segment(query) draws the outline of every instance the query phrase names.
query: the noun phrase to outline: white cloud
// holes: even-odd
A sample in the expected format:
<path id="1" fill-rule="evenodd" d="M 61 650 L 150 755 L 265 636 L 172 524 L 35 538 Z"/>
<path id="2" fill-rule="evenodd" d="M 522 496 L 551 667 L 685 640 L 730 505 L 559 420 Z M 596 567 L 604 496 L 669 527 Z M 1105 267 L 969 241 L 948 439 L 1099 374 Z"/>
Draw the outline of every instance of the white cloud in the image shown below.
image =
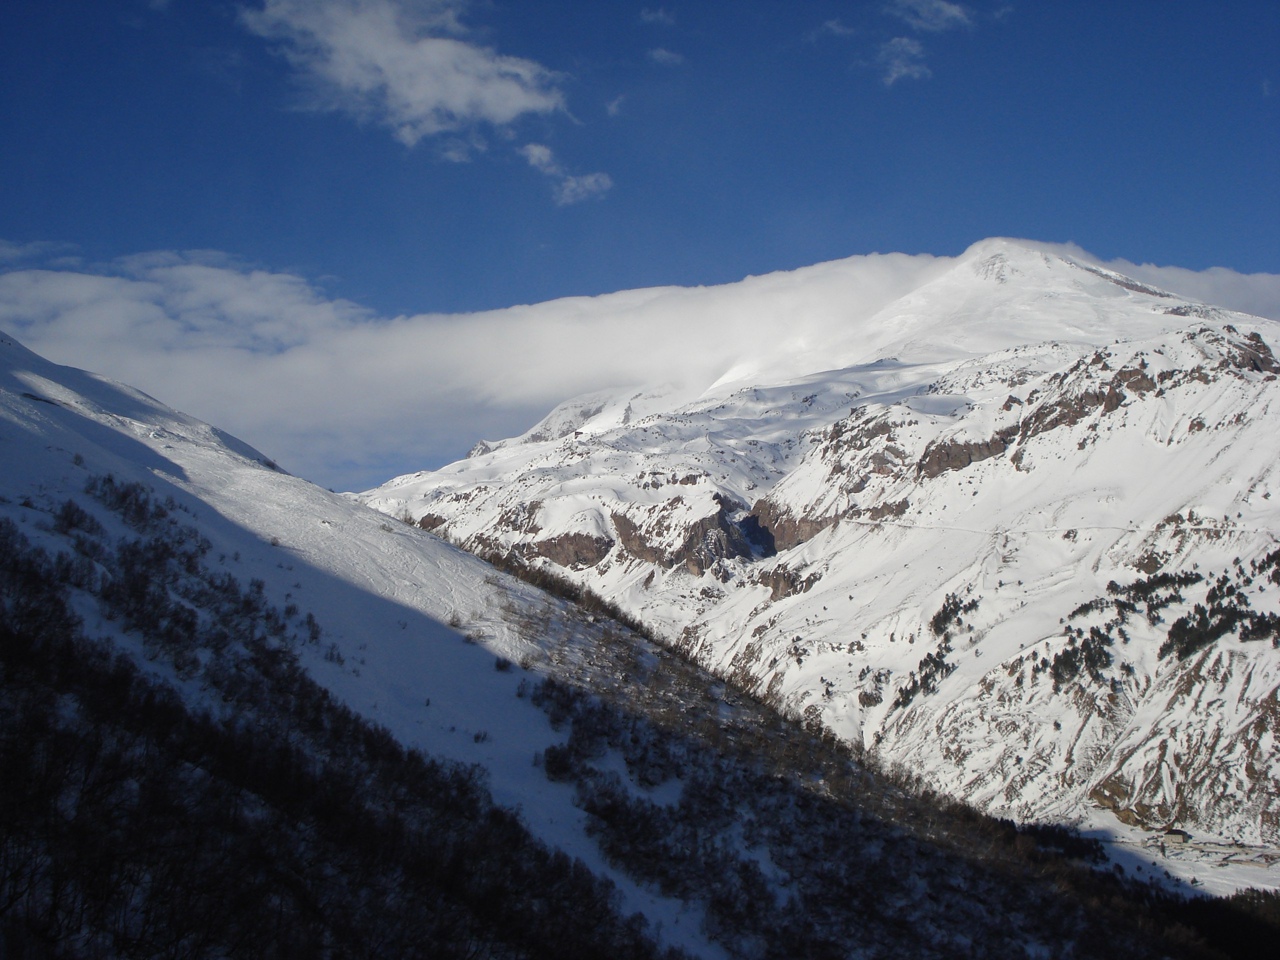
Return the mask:
<path id="1" fill-rule="evenodd" d="M 578 176 L 569 174 L 556 159 L 550 148 L 542 144 L 531 143 L 521 147 L 518 151 L 533 168 L 556 181 L 554 193 L 557 204 L 564 206 L 602 197 L 612 188 L 613 182 L 607 173 L 599 172 Z"/>
<path id="2" fill-rule="evenodd" d="M 579 176 L 567 176 L 562 179 L 556 190 L 556 202 L 561 205 L 570 205 L 587 200 L 601 197 L 614 187 L 612 179 L 607 173 L 598 172 Z"/>
<path id="3" fill-rule="evenodd" d="M 518 150 L 534 168 L 550 176 L 559 176 L 563 171 L 555 160 L 552 152 L 549 147 L 541 144 L 530 143 Z"/>
<path id="4" fill-rule="evenodd" d="M 656 24 L 664 26 L 675 26 L 675 17 L 665 9 L 660 7 L 656 9 L 646 8 L 642 9 L 640 15 L 640 21 L 651 24 Z"/>
<path id="5" fill-rule="evenodd" d="M 1104 263 L 1110 269 L 1159 288 L 1202 302 L 1274 320 L 1280 321 L 1280 274 L 1255 273 L 1245 274 L 1223 267 L 1214 267 L 1199 271 L 1179 267 L 1138 264 L 1122 259 Z"/>
<path id="6" fill-rule="evenodd" d="M 531 60 L 501 55 L 492 49 L 468 41 L 460 20 L 467 0 L 262 0 L 261 8 L 241 10 L 240 20 L 252 33 L 280 43 L 280 49 L 310 89 L 309 108 L 338 111 L 388 127 L 400 141 L 411 146 L 426 136 L 466 129 L 478 124 L 507 125 L 525 114 L 545 114 L 565 109 L 557 75 Z"/>
<path id="7" fill-rule="evenodd" d="M 899 37 L 891 40 L 882 45 L 877 57 L 877 62 L 883 69 L 883 79 L 886 86 L 891 86 L 901 79 L 926 79 L 933 75 L 924 61 L 924 48 L 916 39 Z"/>
<path id="8" fill-rule="evenodd" d="M 685 59 L 683 55 L 663 48 L 655 48 L 648 51 L 648 56 L 651 61 L 663 66 L 676 66 L 684 63 Z"/>
<path id="9" fill-rule="evenodd" d="M 840 342 L 866 318 L 952 265 L 952 259 L 898 255 L 857 257 L 720 287 L 648 289 L 463 315 L 379 316 L 353 302 L 331 298 L 299 276 L 265 270 L 208 252 L 151 254 L 123 259 L 101 270 L 14 269 L 0 275 L 0 327 L 52 360 L 84 367 L 126 382 L 243 438 L 291 470 L 323 484 L 350 489 L 371 487 L 398 473 L 440 465 L 464 454 L 476 441 L 520 434 L 569 396 L 599 389 L 664 381 L 684 384 L 695 395 L 733 368 L 763 367 L 786 374 L 779 360 L 808 345 L 828 364 L 866 346 Z M 1120 263 L 1115 269 L 1186 296 L 1280 319 L 1280 276 Z M 525 149 L 531 163 L 555 164 L 550 150 Z"/>
<path id="10" fill-rule="evenodd" d="M 620 115 L 622 105 L 625 100 L 625 95 L 620 95 L 606 104 L 606 111 L 608 116 L 613 117 Z"/>
<path id="11" fill-rule="evenodd" d="M 474 130 L 459 135 L 442 137 L 436 144 L 438 155 L 446 161 L 457 163 L 463 163 L 471 161 L 475 155 L 486 151 L 488 147 L 487 141 Z"/>
<path id="12" fill-rule="evenodd" d="M 840 37 L 849 37 L 854 36 L 857 32 L 855 29 L 845 25 L 840 19 L 836 18 L 825 21 L 815 33 L 814 37 L 825 34 Z"/>
<path id="13" fill-rule="evenodd" d="M 958 27 L 967 26 L 971 23 L 969 13 L 963 6 L 943 0 L 891 0 L 885 11 L 905 21 L 915 29 L 933 32 L 938 32 Z"/>
<path id="14" fill-rule="evenodd" d="M 768 358 L 785 339 L 847 323 L 853 290 L 860 308 L 884 303 L 906 291 L 933 258 L 867 257 L 863 268 L 837 264 L 811 268 L 800 285 L 795 274 L 778 274 L 722 288 L 657 288 L 458 316 L 377 317 L 355 303 L 330 298 L 298 276 L 259 270 L 217 255 L 161 253 L 118 261 L 106 273 L 22 269 L 0 274 L 0 327 L 40 354 L 124 381 L 243 438 L 292 471 L 326 485 L 350 489 L 372 487 L 393 475 L 460 458 L 476 441 L 520 434 L 567 397 L 591 390 L 657 381 L 686 382 L 698 391 L 721 377 L 746 348 Z M 525 151 L 537 163 L 555 163 L 549 152 Z M 780 325 L 778 302 L 795 317 Z"/>

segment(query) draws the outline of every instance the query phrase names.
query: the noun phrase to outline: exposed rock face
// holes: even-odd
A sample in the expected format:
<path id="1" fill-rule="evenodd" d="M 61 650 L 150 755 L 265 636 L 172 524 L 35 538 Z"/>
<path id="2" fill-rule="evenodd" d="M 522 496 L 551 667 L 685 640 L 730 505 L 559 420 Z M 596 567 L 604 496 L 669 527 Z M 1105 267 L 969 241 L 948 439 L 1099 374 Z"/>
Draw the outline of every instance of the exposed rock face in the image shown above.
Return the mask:
<path id="1" fill-rule="evenodd" d="M 673 497 L 660 506 L 649 508 L 640 522 L 632 518 L 632 513 L 613 512 L 611 516 L 619 541 L 627 552 L 638 559 L 670 569 L 681 563 L 692 575 L 701 576 L 719 560 L 734 558 L 750 558 L 753 554 L 752 547 L 742 529 L 730 519 L 730 514 L 742 508 L 717 493 L 713 497 L 714 512 L 691 520 L 677 518 L 680 512 L 674 508 L 684 505 L 684 497 Z"/>
<path id="2" fill-rule="evenodd" d="M 722 505 L 718 512 L 699 521 L 689 528 L 679 549 L 673 559 L 677 562 L 683 562 L 687 570 L 696 576 L 700 576 L 712 567 L 718 560 L 736 557 L 751 557 L 751 548 L 740 530 L 730 522 Z"/>
<path id="3" fill-rule="evenodd" d="M 793 516 L 787 507 L 774 503 L 766 497 L 757 502 L 750 513 L 763 529 L 771 535 L 775 549 L 779 551 L 787 550 L 807 541 L 817 534 L 838 522 L 839 518 L 834 516 L 817 518 Z"/>
<path id="4" fill-rule="evenodd" d="M 444 517 L 433 513 L 425 513 L 418 518 L 417 524 L 421 529 L 429 531 L 434 531 L 447 524 L 448 520 Z"/>
<path id="5" fill-rule="evenodd" d="M 624 549 L 635 558 L 665 567 L 671 566 L 660 547 L 649 540 L 640 526 L 625 513 L 613 512 L 611 518 L 618 535 L 618 540 Z"/>
<path id="6" fill-rule="evenodd" d="M 948 440 L 932 443 L 927 447 L 917 467 L 917 474 L 924 478 L 934 478 L 947 471 L 962 469 L 972 464 L 1003 454 L 1009 448 L 1008 440 L 1002 436 L 997 436 L 985 441 L 970 442 L 955 440 Z"/>
<path id="7" fill-rule="evenodd" d="M 1077 424 L 1099 409 L 1108 414 L 1119 408 L 1124 400 L 1125 394 L 1112 383 L 1098 388 L 1084 390 L 1078 393 L 1066 394 L 1037 406 L 1021 420 L 1018 433 L 1018 442 L 1023 442 L 1051 431 Z"/>
<path id="8" fill-rule="evenodd" d="M 1247 370 L 1272 374 L 1280 374 L 1280 365 L 1269 346 L 1255 330 L 1244 338 L 1244 342 L 1237 340 L 1225 341 L 1225 358 L 1239 370 Z M 1227 326 L 1226 330 L 1236 332 L 1234 327 Z"/>
<path id="9" fill-rule="evenodd" d="M 780 564 L 760 573 L 755 581 L 769 588 L 771 592 L 771 600 L 775 602 L 808 591 L 821 579 L 821 574 L 817 572 L 802 576 L 784 564 Z"/>
<path id="10" fill-rule="evenodd" d="M 1138 368 L 1125 368 L 1117 372 L 1112 382 L 1119 388 L 1126 389 L 1131 392 L 1140 394 L 1156 390 L 1158 385 L 1155 380 L 1150 377 L 1144 369 Z"/>
<path id="11" fill-rule="evenodd" d="M 528 549 L 531 554 L 545 558 L 562 567 L 571 568 L 593 567 L 602 561 L 614 547 L 615 542 L 609 538 L 582 533 L 569 533 L 532 543 Z"/>
<path id="12" fill-rule="evenodd" d="M 889 501 L 877 503 L 866 509 L 854 508 L 849 511 L 849 516 L 860 519 L 865 519 L 872 522 L 878 522 L 886 519 L 902 517 L 906 514 L 910 507 L 910 501 L 905 498 L 895 501 Z"/>

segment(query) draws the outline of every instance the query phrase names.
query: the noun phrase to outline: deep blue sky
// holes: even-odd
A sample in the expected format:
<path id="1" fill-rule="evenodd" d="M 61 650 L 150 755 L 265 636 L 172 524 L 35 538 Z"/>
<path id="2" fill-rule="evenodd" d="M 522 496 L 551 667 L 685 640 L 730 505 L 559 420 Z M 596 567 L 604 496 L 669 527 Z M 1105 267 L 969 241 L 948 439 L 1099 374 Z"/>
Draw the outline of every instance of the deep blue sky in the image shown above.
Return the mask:
<path id="1" fill-rule="evenodd" d="M 632 380 L 668 378 L 674 365 L 734 363 L 745 320 L 722 309 L 679 316 L 706 356 L 695 357 L 662 311 L 638 319 L 624 298 L 519 311 L 516 305 L 658 285 L 714 285 L 871 252 L 953 256 L 987 236 L 1075 243 L 1109 264 L 1186 296 L 1280 319 L 1280 1 L 877 0 L 0 0 L 0 327 L 47 357 L 121 379 L 252 442 L 296 473 L 349 490 L 462 457 L 477 439 L 518 435 L 570 393 L 617 386 L 620 339 Z M 878 264 L 858 267 L 873 285 L 892 278 Z M 786 327 L 774 317 L 754 316 L 758 330 Z"/>
<path id="2" fill-rule="evenodd" d="M 337 110 L 310 84 L 296 34 L 252 28 L 240 12 L 262 9 L 264 0 L 5 0 L 0 13 L 0 240 L 67 244 L 90 262 L 151 250 L 215 249 L 272 269 L 293 271 L 383 314 L 471 310 L 649 285 L 716 283 L 873 250 L 953 254 L 992 234 L 1075 242 L 1098 255 L 1201 269 L 1216 264 L 1247 272 L 1280 272 L 1280 2 L 942 2 L 938 0 L 708 0 L 656 3 L 567 0 L 400 3 L 419 12 L 452 8 L 465 30 L 458 41 L 545 68 L 539 90 L 559 98 L 562 108 L 518 115 L 505 124 L 462 118 L 454 130 L 406 143 L 396 138 L 375 95 Z M 582 202 L 557 205 L 554 192 L 563 177 L 605 173 L 613 186 Z M 549 148 L 559 172 L 539 173 L 520 151 L 532 143 Z M 443 158 L 461 140 L 478 140 L 465 163 Z M 359 14 L 389 3 L 341 1 Z M 887 83 L 896 51 L 902 75 Z M 419 37 L 442 29 L 419 21 Z"/>

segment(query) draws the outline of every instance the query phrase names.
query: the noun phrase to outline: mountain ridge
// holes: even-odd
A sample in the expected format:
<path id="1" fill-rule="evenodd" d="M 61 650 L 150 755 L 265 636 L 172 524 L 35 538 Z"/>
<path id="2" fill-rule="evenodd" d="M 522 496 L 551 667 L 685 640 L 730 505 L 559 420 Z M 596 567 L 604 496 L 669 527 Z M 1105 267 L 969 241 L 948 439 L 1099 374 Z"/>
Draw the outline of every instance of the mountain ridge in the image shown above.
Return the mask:
<path id="1" fill-rule="evenodd" d="M 848 326 L 843 341 L 822 352 L 800 342 L 757 383 L 723 375 L 692 402 L 675 396 L 664 411 L 651 394 L 644 416 L 624 417 L 631 390 L 593 399 L 565 431 L 538 431 L 436 472 L 396 479 L 359 499 L 435 530 L 471 550 L 512 554 L 531 566 L 558 570 L 613 601 L 702 664 L 893 762 L 919 768 L 928 784 L 1005 815 L 1117 825 L 1112 814 L 1151 830 L 1177 824 L 1270 847 L 1277 842 L 1273 813 L 1242 798 L 1277 795 L 1280 773 L 1268 748 L 1276 675 L 1272 643 L 1235 640 L 1240 622 L 1189 664 L 1159 653 L 1174 626 L 1213 604 L 1206 584 L 1224 570 L 1258 617 L 1275 614 L 1275 595 L 1244 569 L 1272 553 L 1280 526 L 1271 499 L 1278 450 L 1269 422 L 1277 408 L 1276 323 L 1186 300 L 1041 245 L 984 240 L 915 290 Z M 1236 686 L 1239 717 L 1219 707 L 1209 727 L 1252 730 L 1261 749 L 1223 731 L 1199 768 L 1163 758 L 1170 742 L 1157 716 L 1188 730 L 1191 707 L 1156 709 L 1151 689 L 1252 670 L 1252 685 Z M 1072 610 L 1106 597 L 1108 583 L 1137 590 L 1157 575 L 1193 572 L 1204 566 L 1198 586 L 1136 624 L 1115 616 L 1069 625 Z M 1249 756 L 1248 775 L 1229 784 L 1208 768 L 1233 750 Z M 956 604 L 963 606 L 964 639 L 929 624 Z M 1108 660 L 1104 684 L 1067 665 Z M 822 361 L 805 375 L 787 377 L 796 357 Z M 1055 663 L 1064 680 L 1040 689 Z"/>

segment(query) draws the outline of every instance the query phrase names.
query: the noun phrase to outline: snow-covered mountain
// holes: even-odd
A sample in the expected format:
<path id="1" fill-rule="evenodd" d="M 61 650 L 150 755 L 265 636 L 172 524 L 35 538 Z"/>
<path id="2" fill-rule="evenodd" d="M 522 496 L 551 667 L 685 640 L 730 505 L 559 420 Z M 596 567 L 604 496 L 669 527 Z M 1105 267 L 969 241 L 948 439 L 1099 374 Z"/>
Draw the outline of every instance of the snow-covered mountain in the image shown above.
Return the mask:
<path id="1" fill-rule="evenodd" d="M 1280 629 L 1280 363 L 1273 353 L 1280 326 L 1159 291 L 1053 247 L 993 239 L 929 270 L 910 293 L 870 311 L 848 287 L 848 323 L 833 302 L 822 338 L 787 336 L 794 318 L 776 295 L 761 307 L 779 313 L 776 340 L 726 346 L 722 374 L 691 401 L 687 390 L 625 390 L 569 400 L 521 437 L 478 445 L 470 458 L 438 470 L 397 478 L 358 499 L 481 553 L 558 571 L 614 602 L 684 652 L 739 685 L 917 775 L 928 785 L 1007 816 L 1167 828 L 1268 846 L 1280 843 Z"/>
<path id="2" fill-rule="evenodd" d="M 826 956 L 1209 956 L 1181 920 L 1183 900 L 1164 900 L 1142 881 L 1163 876 L 1153 851 L 1117 845 L 1110 854 L 1137 886 L 1098 866 L 1102 845 L 1053 829 L 1021 829 L 902 788 L 915 778 L 875 771 L 831 739 L 792 722 L 607 619 L 533 589 L 433 535 L 281 472 L 260 452 L 133 389 L 47 362 L 0 334 L 0 767 L 8 777 L 0 810 L 4 944 L 54 955 L 159 956 L 191 943 L 193 955 L 274 956 L 291 942 L 308 955 L 341 956 L 373 937 L 393 956 Z M 736 589 L 715 577 L 735 564 L 768 563 L 748 546 L 736 560 L 714 530 L 699 588 Z M 707 481 L 649 477 L 636 489 L 701 494 Z M 695 576 L 684 561 L 649 560 L 663 584 Z M 635 536 L 657 537 L 635 505 Z M 547 439 L 507 447 L 533 451 Z"/>

